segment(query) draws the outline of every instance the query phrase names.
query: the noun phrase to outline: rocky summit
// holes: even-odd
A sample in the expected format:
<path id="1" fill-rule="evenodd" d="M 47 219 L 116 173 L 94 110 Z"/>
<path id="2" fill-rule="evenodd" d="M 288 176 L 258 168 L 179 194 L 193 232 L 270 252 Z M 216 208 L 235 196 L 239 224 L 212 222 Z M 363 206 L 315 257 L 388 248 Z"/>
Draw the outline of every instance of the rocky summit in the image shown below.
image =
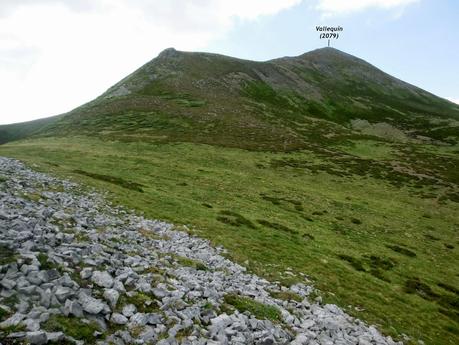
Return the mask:
<path id="1" fill-rule="evenodd" d="M 211 246 L 209 241 L 193 236 L 169 223 L 147 219 L 105 201 L 103 196 L 85 187 L 31 170 L 17 160 L 0 158 L 0 169 L 3 181 L 0 185 L 0 343 L 5 344 L 218 344 L 361 344 L 398 344 L 389 337 L 384 337 L 373 327 L 351 317 L 335 305 L 321 303 L 320 298 L 314 298 L 314 288 L 306 283 L 286 287 L 251 274 L 243 267 L 225 258 L 225 248 Z"/>

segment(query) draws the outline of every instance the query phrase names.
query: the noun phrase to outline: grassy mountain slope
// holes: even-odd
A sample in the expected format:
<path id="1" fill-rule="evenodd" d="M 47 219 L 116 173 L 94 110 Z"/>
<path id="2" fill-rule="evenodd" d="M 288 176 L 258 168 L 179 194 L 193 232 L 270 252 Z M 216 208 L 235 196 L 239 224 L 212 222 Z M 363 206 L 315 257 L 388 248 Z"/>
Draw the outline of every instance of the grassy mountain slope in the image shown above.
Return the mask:
<path id="1" fill-rule="evenodd" d="M 62 136 L 84 133 L 104 138 L 130 141 L 141 136 L 141 140 L 186 141 L 252 149 L 272 150 L 276 151 L 309 147 L 312 134 L 321 142 L 352 135 L 352 121 L 359 120 L 365 130 L 372 129 L 372 125 L 382 123 L 400 137 L 417 138 L 424 137 L 447 142 L 455 142 L 459 135 L 459 106 L 391 77 L 362 60 L 332 48 L 324 48 L 296 57 L 291 57 L 262 62 L 247 61 L 210 53 L 188 53 L 169 49 L 115 85 L 97 99 L 67 114 L 42 131 L 41 135 Z"/>
<path id="2" fill-rule="evenodd" d="M 304 280 L 304 275 L 318 287 L 325 301 L 336 302 L 350 313 L 371 322 L 391 335 L 409 334 L 414 345 L 420 338 L 428 344 L 455 344 L 459 342 L 459 183 L 458 106 L 390 76 L 361 60 L 328 47 L 302 55 L 263 62 L 246 61 L 208 53 L 186 53 L 168 49 L 93 101 L 57 118 L 27 138 L 0 146 L 0 154 L 19 158 L 42 169 L 106 190 L 113 201 L 137 209 L 149 216 L 189 225 L 190 230 L 228 248 L 230 256 L 258 274 L 292 283 Z"/>
<path id="3" fill-rule="evenodd" d="M 62 116 L 53 116 L 55 117 L 50 117 L 27 122 L 7 125 L 0 125 L 0 144 L 3 144 L 7 142 L 12 141 L 19 140 L 23 138 L 29 137 L 37 133 L 45 130 L 48 125 L 53 123 L 58 120 Z"/>

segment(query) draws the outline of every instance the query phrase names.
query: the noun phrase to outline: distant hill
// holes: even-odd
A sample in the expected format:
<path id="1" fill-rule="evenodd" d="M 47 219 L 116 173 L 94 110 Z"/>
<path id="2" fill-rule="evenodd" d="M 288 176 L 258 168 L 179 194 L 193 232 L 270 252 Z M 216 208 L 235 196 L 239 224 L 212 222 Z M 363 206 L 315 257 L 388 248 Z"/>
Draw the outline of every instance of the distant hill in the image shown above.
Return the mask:
<path id="1" fill-rule="evenodd" d="M 261 150 L 289 150 L 333 140 L 340 140 L 358 133 L 380 136 L 392 140 L 419 140 L 437 142 L 457 142 L 459 135 L 459 106 L 391 76 L 362 60 L 333 48 L 318 49 L 296 57 L 286 57 L 263 62 L 248 61 L 221 55 L 206 53 L 181 52 L 170 48 L 116 84 L 96 99 L 62 116 L 20 124 L 0 127 L 0 143 L 31 136 L 61 136 L 86 134 L 108 139 L 149 141 L 153 140 L 193 142 Z"/>
<path id="2" fill-rule="evenodd" d="M 20 139 L 31 136 L 37 133 L 42 132 L 46 129 L 46 126 L 53 123 L 58 120 L 62 116 L 55 116 L 21 123 L 17 123 L 9 125 L 0 125 L 0 144 Z"/>

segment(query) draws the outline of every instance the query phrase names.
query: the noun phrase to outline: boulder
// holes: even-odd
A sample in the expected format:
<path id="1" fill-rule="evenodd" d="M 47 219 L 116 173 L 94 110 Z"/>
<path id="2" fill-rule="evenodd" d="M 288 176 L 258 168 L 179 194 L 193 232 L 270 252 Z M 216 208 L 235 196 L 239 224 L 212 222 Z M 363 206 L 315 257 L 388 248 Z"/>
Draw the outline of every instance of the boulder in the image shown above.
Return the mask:
<path id="1" fill-rule="evenodd" d="M 119 325 L 123 325 L 127 323 L 128 322 L 128 318 L 123 315 L 119 313 L 113 313 L 110 320 L 111 322 Z"/>
<path id="2" fill-rule="evenodd" d="M 81 292 L 78 297 L 79 297 L 79 301 L 84 311 L 90 314 L 98 314 L 105 310 L 104 309 L 108 308 L 107 304 L 100 300 L 87 295 L 85 293 Z"/>
<path id="3" fill-rule="evenodd" d="M 117 290 L 111 289 L 105 289 L 103 296 L 107 301 L 112 308 L 115 308 L 116 305 L 120 296 L 119 292 Z"/>
<path id="4" fill-rule="evenodd" d="M 32 332 L 27 332 L 26 334 L 26 338 L 29 343 L 33 345 L 42 345 L 47 343 L 48 342 L 47 335 L 45 332 L 41 331 L 36 331 Z"/>
<path id="5" fill-rule="evenodd" d="M 112 288 L 114 283 L 114 279 L 113 278 L 108 272 L 104 271 L 95 271 L 92 275 L 91 279 L 94 283 L 100 287 L 107 288 Z"/>

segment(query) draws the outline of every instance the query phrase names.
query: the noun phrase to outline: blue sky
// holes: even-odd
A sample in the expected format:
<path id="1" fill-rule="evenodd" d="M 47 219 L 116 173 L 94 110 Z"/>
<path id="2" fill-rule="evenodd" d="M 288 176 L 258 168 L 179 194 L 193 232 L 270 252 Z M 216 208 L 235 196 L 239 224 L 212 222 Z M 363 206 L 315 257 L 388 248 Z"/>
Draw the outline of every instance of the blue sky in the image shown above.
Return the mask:
<path id="1" fill-rule="evenodd" d="M 332 46 L 364 59 L 388 73 L 440 96 L 459 102 L 459 29 L 457 24 L 459 17 L 459 1 L 449 0 L 213 0 L 0 0 L 0 92 L 2 99 L 0 106 L 0 124 L 24 121 L 66 112 L 98 96 L 111 86 L 168 47 L 190 51 L 208 51 L 249 59 L 260 60 L 297 55 L 327 45 L 319 40 L 315 25 L 343 26 L 344 32 Z"/>

